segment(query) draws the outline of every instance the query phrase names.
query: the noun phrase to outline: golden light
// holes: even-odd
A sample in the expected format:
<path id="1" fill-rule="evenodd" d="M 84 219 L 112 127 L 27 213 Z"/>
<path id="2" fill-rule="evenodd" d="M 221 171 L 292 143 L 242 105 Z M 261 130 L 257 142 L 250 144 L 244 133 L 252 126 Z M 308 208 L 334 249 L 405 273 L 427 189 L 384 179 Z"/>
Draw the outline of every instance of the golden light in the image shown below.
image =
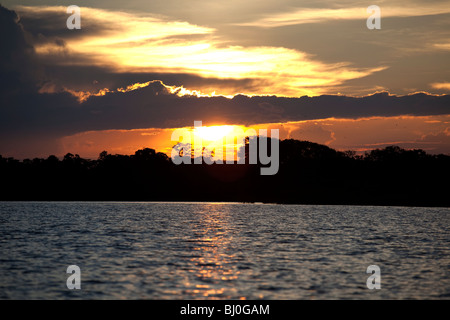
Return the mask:
<path id="1" fill-rule="evenodd" d="M 196 127 L 194 130 L 194 134 L 206 141 L 216 141 L 222 139 L 232 132 L 234 128 L 234 126 L 224 125 L 220 125 L 218 126 L 213 126 L 205 127 L 207 126 L 200 127 Z"/>
<path id="2" fill-rule="evenodd" d="M 54 55 L 69 54 L 75 57 L 90 57 L 85 63 L 108 68 L 117 72 L 137 72 L 190 73 L 203 77 L 216 77 L 222 79 L 252 79 L 257 83 L 265 84 L 247 87 L 245 92 L 236 91 L 236 88 L 214 87 L 217 94 L 230 96 L 240 93 L 251 95 L 256 94 L 260 95 L 275 94 L 286 96 L 319 95 L 329 91 L 331 86 L 337 86 L 348 80 L 364 77 L 387 68 L 383 66 L 364 68 L 353 67 L 347 62 L 328 63 L 318 60 L 313 56 L 301 51 L 284 47 L 268 46 L 245 46 L 233 45 L 221 40 L 217 29 L 192 24 L 188 22 L 173 21 L 170 17 L 148 15 L 137 13 L 129 13 L 85 7 L 83 11 L 83 20 L 87 28 L 94 26 L 97 32 L 78 33 L 76 37 L 66 38 L 64 50 L 57 44 L 50 42 L 35 45 L 35 51 L 40 56 L 49 58 Z M 32 7 L 20 6 L 20 12 L 29 15 L 37 15 L 43 13 L 61 14 L 63 7 Z M 67 59 L 60 63 L 71 66 L 80 59 Z M 189 92 L 200 91 L 204 92 L 204 88 L 190 88 Z"/>

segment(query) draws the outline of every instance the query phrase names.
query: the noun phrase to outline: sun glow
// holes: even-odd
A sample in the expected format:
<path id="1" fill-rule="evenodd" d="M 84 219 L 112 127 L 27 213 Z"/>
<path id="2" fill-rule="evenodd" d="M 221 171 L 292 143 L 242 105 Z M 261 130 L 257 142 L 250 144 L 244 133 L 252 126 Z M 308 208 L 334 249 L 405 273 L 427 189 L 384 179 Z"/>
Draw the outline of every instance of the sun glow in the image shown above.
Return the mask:
<path id="1" fill-rule="evenodd" d="M 172 136 L 172 142 L 183 148 L 192 148 L 191 149 L 195 158 L 202 155 L 215 160 L 232 160 L 237 161 L 239 158 L 238 153 L 245 144 L 245 138 L 248 136 L 256 136 L 255 130 L 239 125 L 222 125 L 202 126 L 200 121 L 200 126 L 197 124 L 193 127 L 180 128 L 173 131 Z"/>
<path id="2" fill-rule="evenodd" d="M 194 134 L 206 141 L 216 141 L 222 139 L 232 132 L 234 128 L 234 126 L 226 125 L 221 125 L 217 126 L 201 127 L 196 127 L 194 130 Z"/>

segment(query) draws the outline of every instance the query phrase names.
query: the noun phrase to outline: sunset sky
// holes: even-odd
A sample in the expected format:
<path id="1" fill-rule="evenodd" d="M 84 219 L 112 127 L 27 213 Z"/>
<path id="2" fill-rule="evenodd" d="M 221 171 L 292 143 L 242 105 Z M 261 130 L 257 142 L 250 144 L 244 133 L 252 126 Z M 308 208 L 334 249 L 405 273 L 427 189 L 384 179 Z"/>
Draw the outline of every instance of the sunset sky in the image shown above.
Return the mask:
<path id="1" fill-rule="evenodd" d="M 20 158 L 46 157 L 51 154 L 61 156 L 68 152 L 95 159 L 103 149 L 111 153 L 128 154 L 147 146 L 168 153 L 173 143 L 170 138 L 174 129 L 192 127 L 195 120 L 202 120 L 204 125 L 233 125 L 245 128 L 278 128 L 281 139 L 292 138 L 320 143 L 339 150 L 365 151 L 390 145 L 423 149 L 430 153 L 450 153 L 450 6 L 448 1 L 399 0 L 366 2 L 356 0 L 334 1 L 283 0 L 279 1 L 143 0 L 50 1 L 20 0 L 2 0 L 0 11 L 1 58 L 0 67 L 0 155 Z M 368 5 L 378 5 L 381 9 L 381 30 L 369 30 L 366 25 Z M 81 9 L 81 30 L 67 30 L 68 5 L 78 5 Z"/>

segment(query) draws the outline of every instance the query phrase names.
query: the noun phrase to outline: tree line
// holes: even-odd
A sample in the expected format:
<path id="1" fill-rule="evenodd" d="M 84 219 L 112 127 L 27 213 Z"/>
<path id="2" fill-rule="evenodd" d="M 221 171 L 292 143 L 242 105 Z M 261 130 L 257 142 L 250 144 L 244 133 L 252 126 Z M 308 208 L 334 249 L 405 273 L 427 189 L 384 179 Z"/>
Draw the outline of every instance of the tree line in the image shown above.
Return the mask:
<path id="1" fill-rule="evenodd" d="M 134 155 L 114 155 L 103 151 L 96 160 L 84 159 L 78 155 L 69 153 L 60 159 L 53 155 L 45 158 L 19 160 L 0 156 L 0 173 L 1 179 L 0 200 L 66 200 L 115 201 L 224 201 L 317 204 L 436 206 L 449 206 L 450 156 L 428 154 L 421 149 L 407 150 L 394 146 L 378 149 L 359 155 L 352 151 L 341 152 L 317 143 L 289 139 L 280 141 L 280 166 L 277 175 L 260 176 L 260 164 L 219 164 L 175 165 L 167 155 L 148 148 L 136 151 Z"/>

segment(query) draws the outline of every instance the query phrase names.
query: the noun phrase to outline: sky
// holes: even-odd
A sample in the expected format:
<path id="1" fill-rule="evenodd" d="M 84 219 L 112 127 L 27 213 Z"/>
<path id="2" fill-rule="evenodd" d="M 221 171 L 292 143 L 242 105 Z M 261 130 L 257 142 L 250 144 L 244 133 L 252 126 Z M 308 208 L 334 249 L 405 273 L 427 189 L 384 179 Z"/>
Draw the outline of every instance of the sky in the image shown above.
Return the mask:
<path id="1" fill-rule="evenodd" d="M 278 128 L 282 139 L 291 138 L 322 143 L 339 150 L 354 150 L 360 152 L 395 144 L 408 149 L 421 148 L 430 153 L 450 153 L 450 7 L 447 1 L 327 1 L 220 1 L 130 0 L 64 1 L 1 0 L 0 13 L 0 72 L 0 155 L 21 158 L 45 157 L 51 154 L 61 156 L 68 152 L 95 159 L 103 149 L 112 153 L 131 154 L 139 148 L 150 147 L 167 153 L 173 144 L 169 136 L 175 128 L 192 127 L 195 120 L 202 120 L 204 125 L 232 125 L 247 128 Z M 66 28 L 67 6 L 75 4 L 81 8 L 81 30 Z M 381 29 L 368 29 L 366 22 L 370 15 L 366 10 L 370 4 L 381 8 Z"/>

